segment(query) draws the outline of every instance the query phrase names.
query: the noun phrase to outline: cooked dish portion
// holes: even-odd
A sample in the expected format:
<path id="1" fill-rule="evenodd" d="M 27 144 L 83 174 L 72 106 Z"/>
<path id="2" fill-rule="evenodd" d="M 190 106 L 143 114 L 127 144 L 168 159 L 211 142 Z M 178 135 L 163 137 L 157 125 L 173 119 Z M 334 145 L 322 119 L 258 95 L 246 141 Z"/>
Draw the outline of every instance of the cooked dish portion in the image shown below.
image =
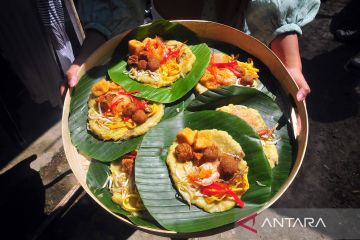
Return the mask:
<path id="1" fill-rule="evenodd" d="M 161 119 L 164 113 L 164 106 L 161 104 L 155 103 L 138 98 L 133 95 L 137 92 L 127 92 L 119 85 L 113 82 L 107 81 L 103 79 L 93 85 L 91 91 L 92 93 L 88 103 L 89 108 L 88 115 L 88 129 L 95 134 L 101 139 L 106 140 L 123 140 L 146 133 L 149 129 L 157 124 Z"/>
<path id="2" fill-rule="evenodd" d="M 202 93 L 209 89 L 215 89 L 221 87 L 233 85 L 247 86 L 252 87 L 256 87 L 257 83 L 256 81 L 259 77 L 258 75 L 259 69 L 255 68 L 252 59 L 248 59 L 248 62 L 241 62 L 237 60 L 237 57 L 227 55 L 223 53 L 213 53 L 209 64 L 204 74 L 197 85 L 196 90 L 200 93 Z"/>
<path id="3" fill-rule="evenodd" d="M 130 67 L 129 74 L 130 77 L 138 81 L 154 87 L 161 87 L 168 86 L 172 84 L 187 73 L 191 71 L 194 62 L 197 59 L 190 49 L 186 44 L 173 40 L 165 41 L 158 37 L 154 38 L 146 38 L 142 41 L 134 40 L 130 40 L 128 44 L 129 48 L 129 52 L 128 63 Z"/>
<path id="4" fill-rule="evenodd" d="M 255 109 L 251 108 L 241 105 L 237 105 L 229 104 L 231 105 L 221 107 L 216 110 L 218 111 L 227 112 L 240 118 L 247 122 L 250 126 L 254 128 L 259 135 L 264 151 L 269 163 L 271 168 L 274 168 L 278 163 L 278 154 L 276 146 L 276 137 L 274 132 L 276 127 L 269 128 L 266 124 L 260 113 Z"/>
<path id="5" fill-rule="evenodd" d="M 134 151 L 127 154 L 120 159 L 111 163 L 110 167 L 111 175 L 109 178 L 109 187 L 112 194 L 112 201 L 120 205 L 124 209 L 132 213 L 135 213 L 139 211 L 144 210 L 144 206 L 135 185 L 134 176 L 134 162 L 136 157 L 137 151 Z"/>
<path id="6" fill-rule="evenodd" d="M 170 170 L 170 174 L 178 190 L 186 201 L 190 204 L 194 204 L 208 212 L 221 212 L 233 208 L 236 204 L 241 207 L 245 206 L 240 197 L 249 189 L 249 185 L 247 177 L 248 171 L 247 163 L 243 159 L 245 155 L 241 147 L 227 132 L 214 129 L 198 131 L 186 128 L 177 133 L 177 140 L 171 146 L 167 158 L 167 164 Z"/>

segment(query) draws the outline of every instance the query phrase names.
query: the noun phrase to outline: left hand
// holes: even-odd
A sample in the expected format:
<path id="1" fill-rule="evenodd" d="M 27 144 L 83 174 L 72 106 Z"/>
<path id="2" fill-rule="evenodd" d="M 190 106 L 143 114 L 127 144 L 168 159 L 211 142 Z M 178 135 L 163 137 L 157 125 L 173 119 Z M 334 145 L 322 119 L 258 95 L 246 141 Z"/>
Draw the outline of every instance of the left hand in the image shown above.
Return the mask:
<path id="1" fill-rule="evenodd" d="M 295 81 L 299 88 L 295 98 L 299 101 L 304 101 L 306 97 L 310 92 L 310 88 L 305 79 L 302 72 L 302 67 L 299 49 L 298 38 L 297 33 L 285 33 L 287 34 L 277 35 L 271 43 L 271 48 L 274 52 L 280 59 L 283 63 L 290 74 Z"/>
<path id="2" fill-rule="evenodd" d="M 296 83 L 298 85 L 299 89 L 296 95 L 297 100 L 300 102 L 300 101 L 304 101 L 307 96 L 311 91 L 309 86 L 307 82 L 304 77 L 303 73 L 302 73 L 301 69 L 297 68 L 287 68 L 288 71 Z"/>

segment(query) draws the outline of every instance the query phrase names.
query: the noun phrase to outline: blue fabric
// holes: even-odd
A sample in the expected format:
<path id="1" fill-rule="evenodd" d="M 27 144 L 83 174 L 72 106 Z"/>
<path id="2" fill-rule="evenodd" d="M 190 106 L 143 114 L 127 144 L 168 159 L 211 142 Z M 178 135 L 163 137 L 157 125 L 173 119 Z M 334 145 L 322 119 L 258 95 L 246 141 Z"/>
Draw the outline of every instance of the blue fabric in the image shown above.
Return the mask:
<path id="1" fill-rule="evenodd" d="M 143 24 L 144 20 L 144 13 L 146 1 L 144 0 L 79 0 L 78 5 L 78 10 L 79 16 L 81 20 L 85 30 L 93 29 L 101 33 L 109 39 L 113 36 L 142 24 Z"/>
<path id="2" fill-rule="evenodd" d="M 302 27 L 314 19 L 320 7 L 320 0 L 251 0 L 246 11 L 245 24 L 245 31 L 256 38 L 269 45 L 276 36 L 289 32 L 295 32 L 300 35 L 302 34 L 301 27 Z"/>
<path id="3" fill-rule="evenodd" d="M 246 11 L 245 24 L 244 31 L 249 34 L 268 44 L 278 35 L 288 32 L 294 32 L 301 34 L 301 27 L 313 20 L 320 6 L 320 0 L 251 0 Z M 85 29 L 95 29 L 104 35 L 108 38 L 142 24 L 144 20 L 145 0 L 79 0 L 79 13 Z"/>

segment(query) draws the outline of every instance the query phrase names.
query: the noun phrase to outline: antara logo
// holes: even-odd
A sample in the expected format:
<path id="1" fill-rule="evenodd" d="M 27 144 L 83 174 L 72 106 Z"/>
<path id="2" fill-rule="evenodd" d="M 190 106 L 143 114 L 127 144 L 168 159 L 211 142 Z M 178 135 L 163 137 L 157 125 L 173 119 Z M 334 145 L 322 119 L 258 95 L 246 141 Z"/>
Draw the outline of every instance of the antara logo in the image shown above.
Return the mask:
<path id="1" fill-rule="evenodd" d="M 293 228 L 298 227 L 305 228 L 309 227 L 313 228 L 322 227 L 326 228 L 326 225 L 324 221 L 321 217 L 317 219 L 311 217 L 301 218 L 292 218 L 288 217 L 280 218 L 270 218 L 266 217 L 261 226 L 261 228 L 266 227 L 274 228 L 277 227 L 282 227 L 280 228 L 286 227 Z M 257 231 L 254 227 L 256 220 L 257 213 L 254 214 L 249 216 L 245 218 L 238 221 L 237 220 L 238 225 L 246 229 L 255 233 L 257 233 Z M 252 220 L 252 226 L 246 225 L 245 223 L 249 221 Z"/>
<path id="2" fill-rule="evenodd" d="M 274 218 L 270 219 L 266 217 L 264 221 L 261 226 L 261 227 L 265 227 L 267 226 L 272 228 L 279 227 L 283 227 L 296 228 L 294 227 L 308 228 L 306 227 L 316 228 L 320 226 L 326 228 L 326 227 L 325 223 L 321 217 L 317 219 L 311 217 L 302 219 L 300 218 L 287 218 L 289 217 L 277 219 L 279 218 Z"/>
<path id="3" fill-rule="evenodd" d="M 245 218 L 238 221 L 237 222 L 239 225 L 240 226 L 255 233 L 257 233 L 257 230 L 254 228 L 253 227 L 256 221 L 256 219 L 257 213 L 256 213 L 254 214 L 253 214 Z M 245 223 L 249 221 L 250 220 L 252 220 L 252 225 L 251 227 L 245 224 Z"/>

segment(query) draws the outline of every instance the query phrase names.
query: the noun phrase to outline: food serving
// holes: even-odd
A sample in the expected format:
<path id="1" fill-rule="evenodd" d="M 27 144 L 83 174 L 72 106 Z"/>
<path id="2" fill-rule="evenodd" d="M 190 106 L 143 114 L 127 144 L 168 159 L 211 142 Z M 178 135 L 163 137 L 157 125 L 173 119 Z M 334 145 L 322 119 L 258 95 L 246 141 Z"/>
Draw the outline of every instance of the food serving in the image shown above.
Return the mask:
<path id="1" fill-rule="evenodd" d="M 137 151 L 135 150 L 125 155 L 120 159 L 112 162 L 110 166 L 111 175 L 108 179 L 109 188 L 112 193 L 112 201 L 120 205 L 124 209 L 133 214 L 136 214 L 140 211 L 144 210 L 144 206 L 135 185 L 134 176 L 134 162 L 136 157 Z"/>
<path id="2" fill-rule="evenodd" d="M 217 111 L 226 112 L 236 116 L 242 119 L 247 122 L 250 126 L 254 128 L 260 137 L 264 152 L 267 158 L 271 168 L 274 168 L 278 163 L 278 158 L 279 160 L 277 149 L 275 144 L 278 140 L 276 139 L 275 132 L 276 126 L 269 128 L 262 117 L 260 113 L 256 109 L 245 107 L 247 106 L 230 104 L 216 109 Z"/>
<path id="3" fill-rule="evenodd" d="M 128 74 L 131 78 L 148 85 L 158 88 L 172 85 L 176 81 L 182 77 L 191 70 L 196 58 L 188 46 L 184 43 L 174 40 L 165 41 L 158 36 L 154 38 L 145 38 L 142 42 L 134 39 L 128 42 L 129 52 L 128 63 L 130 67 Z"/>
<path id="4" fill-rule="evenodd" d="M 103 79 L 93 85 L 91 89 L 91 95 L 88 104 L 89 109 L 88 114 L 88 122 L 87 124 L 88 130 L 95 134 L 102 140 L 123 140 L 146 133 L 149 129 L 157 124 L 161 119 L 164 113 L 164 105 L 141 99 L 134 96 L 136 92 L 128 92 L 119 85 L 113 82 Z"/>
<path id="5" fill-rule="evenodd" d="M 170 170 L 170 174 L 178 190 L 189 205 L 193 204 L 210 213 L 217 212 L 222 212 L 230 209 L 237 205 L 240 207 L 244 207 L 241 197 L 249 188 L 248 178 L 247 180 L 248 168 L 247 163 L 243 158 L 246 156 L 241 147 L 227 132 L 214 129 L 197 131 L 189 128 L 184 128 L 176 135 L 176 141 L 170 147 L 166 162 Z"/>
<path id="6" fill-rule="evenodd" d="M 288 125 L 277 130 L 276 134 L 282 138 L 277 146 L 281 160 L 277 168 L 282 171 L 271 171 L 260 142 L 250 125 L 228 114 L 215 111 L 202 111 L 202 109 L 212 109 L 214 105 L 219 107 L 233 102 L 233 96 L 245 92 L 244 96 L 259 96 L 248 100 L 241 98 L 236 104 L 241 104 L 242 99 L 261 112 L 269 127 L 274 126 L 268 122 L 269 113 L 277 119 L 282 112 L 275 103 L 269 104 L 271 99 L 264 98 L 262 93 L 255 93 L 256 89 L 243 87 L 244 91 L 237 89 L 210 91 L 208 95 L 214 102 L 221 98 L 222 105 L 214 104 L 208 99 L 201 105 L 199 101 L 191 102 L 192 91 L 209 65 L 211 52 L 205 43 L 189 46 L 196 58 L 191 71 L 168 87 L 156 89 L 129 77 L 129 70 L 137 65 L 129 66 L 126 58 L 121 58 L 113 52 L 123 54 L 121 46 L 126 46 L 125 53 L 130 39 L 137 39 L 141 41 L 146 37 L 157 35 L 167 40 L 173 39 L 183 42 L 187 39 L 196 40 L 181 27 L 174 27 L 175 23 L 157 23 L 139 27 L 126 36 L 122 35 L 112 40 L 111 44 L 105 44 L 98 53 L 94 55 L 86 65 L 86 69 L 90 69 L 80 80 L 72 94 L 68 94 L 64 107 L 63 126 L 64 148 L 74 173 L 90 196 L 95 199 L 105 209 L 123 222 L 151 233 L 172 237 L 187 235 L 194 237 L 198 234 L 213 233 L 236 225 L 236 220 L 245 218 L 252 214 L 260 212 L 274 202 L 288 186 L 288 181 L 292 181 L 301 162 L 307 139 L 307 121 L 303 122 L 305 127 L 295 149 L 289 144 Z M 218 168 L 219 178 L 208 190 L 203 186 L 194 184 L 190 187 L 197 190 L 196 194 L 202 194 L 204 204 L 211 205 L 205 199 L 214 204 L 219 202 L 216 198 L 224 197 L 224 202 L 232 199 L 234 206 L 226 211 L 214 213 L 201 209 L 192 202 L 188 204 L 180 191 L 182 184 L 176 185 L 169 165 L 164 163 L 164 153 L 168 157 L 170 146 L 174 143 L 177 133 L 185 127 L 195 130 L 204 129 L 211 130 L 215 128 L 227 132 L 242 147 L 248 167 L 248 188 L 244 194 L 238 193 L 230 184 L 230 189 L 245 203 L 244 208 L 237 207 L 236 200 L 225 184 L 229 185 L 231 180 L 223 179 Z M 95 82 L 103 78 L 107 71 L 112 80 L 120 84 L 123 90 L 141 101 L 145 99 L 151 103 L 163 103 L 170 117 L 155 126 L 142 137 L 133 137 L 120 141 L 105 141 L 86 128 L 88 124 L 89 98 L 96 98 L 92 93 L 91 88 Z M 290 78 L 276 57 L 273 57 L 266 47 L 260 46 L 259 42 L 233 29 L 211 23 L 184 21 L 182 25 L 195 32 L 199 40 L 209 41 L 210 45 L 215 46 L 214 42 L 229 43 L 250 55 L 258 57 L 259 61 L 254 60 L 254 65 L 261 68 L 260 61 L 268 61 L 269 75 L 276 70 L 280 85 L 287 92 L 294 94 L 291 81 L 282 81 Z M 145 209 L 131 213 L 111 199 L 115 192 L 104 186 L 108 175 L 113 175 L 114 170 L 110 172 L 110 163 L 136 148 L 140 150 L 133 169 L 136 187 Z M 118 164 L 120 173 L 127 169 L 120 161 L 112 165 Z M 103 64 L 105 59 L 117 64 L 111 66 Z M 187 112 L 181 112 L 189 104 L 194 107 Z M 219 28 L 224 33 L 225 38 L 217 36 Z M 88 168 L 84 168 L 89 164 L 88 158 L 94 159 Z M 174 99 L 184 101 L 172 104 Z M 183 89 L 186 96 L 180 93 L 178 89 Z M 304 113 L 302 104 L 299 109 L 300 113 Z M 198 166 L 193 163 L 193 167 L 199 169 L 202 164 Z M 194 152 L 199 152 L 190 145 Z M 210 31 L 199 31 L 204 28 Z"/>
<path id="7" fill-rule="evenodd" d="M 237 60 L 238 56 L 230 55 L 232 56 L 222 53 L 213 53 L 211 57 L 210 62 L 204 74 L 200 80 L 196 87 L 196 92 L 202 93 L 210 89 L 214 89 L 225 86 L 236 85 L 252 87 L 256 87 L 259 76 L 258 75 L 259 69 L 255 68 L 252 59 L 248 58 L 248 62 L 242 62 Z"/>

